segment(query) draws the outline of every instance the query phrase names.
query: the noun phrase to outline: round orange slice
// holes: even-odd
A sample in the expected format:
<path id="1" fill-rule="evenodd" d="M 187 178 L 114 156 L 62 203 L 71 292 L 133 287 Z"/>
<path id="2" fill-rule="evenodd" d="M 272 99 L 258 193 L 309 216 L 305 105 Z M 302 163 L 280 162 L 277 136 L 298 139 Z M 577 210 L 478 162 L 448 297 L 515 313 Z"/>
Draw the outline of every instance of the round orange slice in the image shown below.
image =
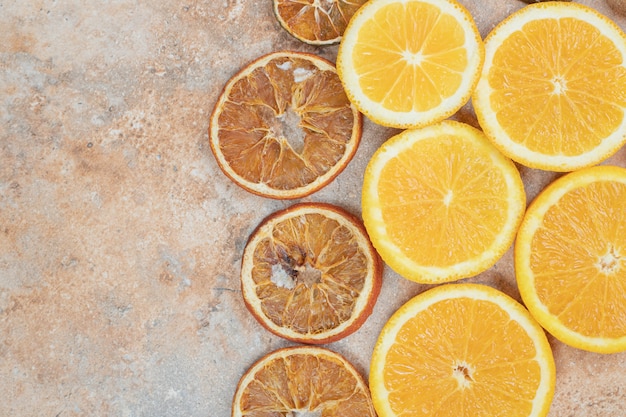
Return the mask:
<path id="1" fill-rule="evenodd" d="M 470 13 L 457 0 L 377 0 L 366 3 L 356 12 L 346 28 L 338 50 L 337 67 L 340 78 L 349 97 L 363 113 L 373 121 L 381 125 L 402 128 L 416 128 L 440 121 L 452 115 L 467 102 L 478 80 L 484 56 L 484 47 L 477 27 Z"/>
<path id="2" fill-rule="evenodd" d="M 324 417 L 376 417 L 368 388 L 363 378 L 350 362 L 341 355 L 328 349 L 314 346 L 297 346 L 277 350 L 266 355 L 250 367 L 240 380 L 233 399 L 232 417 L 256 416 L 263 417 L 277 416 Z"/>
<path id="3" fill-rule="evenodd" d="M 475 416 L 538 417 L 547 415 L 555 389 L 555 366 L 551 349 L 543 330 L 523 306 L 507 295 L 493 288 L 477 284 L 449 284 L 436 287 L 414 297 L 394 313 L 382 329 L 372 355 L 369 382 L 373 402 L 379 417 L 430 416 L 444 417 Z"/>
<path id="4" fill-rule="evenodd" d="M 473 95 L 472 101 L 480 124 L 486 134 L 505 155 L 526 166 L 550 171 L 570 171 L 597 164 L 615 153 L 626 141 L 626 36 L 616 24 L 590 7 L 575 3 L 555 1 L 526 6 L 499 23 L 485 39 L 486 55 L 481 77 Z"/>
<path id="5" fill-rule="evenodd" d="M 309 44 L 318 45 L 332 44 L 339 42 L 350 19 L 356 11 L 367 0 L 273 0 L 274 11 L 277 18 L 282 27 L 299 40 Z"/>
<path id="6" fill-rule="evenodd" d="M 480 131 L 468 125 L 453 121 L 445 121 L 421 129 L 407 130 L 389 139 L 374 153 L 365 171 L 362 195 L 363 219 L 371 240 L 385 262 L 394 270 L 405 278 L 422 283 L 433 284 L 470 277 L 488 269 L 511 247 L 526 205 L 526 197 L 521 177 L 515 165 L 495 148 Z"/>
<path id="7" fill-rule="evenodd" d="M 244 301 L 249 310 L 265 328 L 277 335 L 296 342 L 316 344 L 330 343 L 356 331 L 371 313 L 381 287 L 382 263 L 372 245 L 360 220 L 341 208 L 323 203 L 301 203 L 269 215 L 253 232 L 244 250 L 241 271 L 241 284 Z"/>
<path id="8" fill-rule="evenodd" d="M 249 64 L 228 81 L 215 106 L 210 120 L 209 133 L 210 146 L 219 166 L 226 175 L 241 187 L 257 195 L 279 199 L 295 199 L 311 194 L 331 182 L 347 165 L 356 151 L 361 137 L 362 117 L 345 95 L 333 64 L 312 54 L 284 51 L 266 55 Z"/>
<path id="9" fill-rule="evenodd" d="M 577 348 L 600 353 L 626 352 L 626 168 L 610 166 L 599 166 L 579 170 L 561 177 L 546 187 L 530 205 L 519 230 L 515 246 L 515 267 L 520 293 L 529 310 L 543 327 L 561 341 Z"/>

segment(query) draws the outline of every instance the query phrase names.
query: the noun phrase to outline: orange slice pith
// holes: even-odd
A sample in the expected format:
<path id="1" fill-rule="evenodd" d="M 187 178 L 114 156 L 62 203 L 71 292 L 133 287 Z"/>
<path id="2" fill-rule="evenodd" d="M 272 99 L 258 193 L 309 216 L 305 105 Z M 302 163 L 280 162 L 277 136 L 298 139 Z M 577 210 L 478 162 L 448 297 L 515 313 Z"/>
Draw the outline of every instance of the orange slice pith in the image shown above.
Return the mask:
<path id="1" fill-rule="evenodd" d="M 319 45 L 338 43 L 351 17 L 366 0 L 274 0 L 274 12 L 280 24 L 291 34 L 298 39 L 308 44 Z"/>
<path id="2" fill-rule="evenodd" d="M 408 279 L 423 283 L 439 283 L 469 277 L 488 269 L 506 252 L 512 243 L 525 207 L 525 195 L 521 178 L 514 164 L 497 151 L 480 131 L 468 125 L 452 121 L 445 121 L 420 129 L 405 131 L 386 141 L 373 155 L 365 171 L 362 197 L 363 219 L 371 240 L 385 262 L 398 273 Z"/>
<path id="3" fill-rule="evenodd" d="M 232 417 L 255 416 L 264 417 L 277 416 L 369 417 L 376 417 L 367 385 L 357 370 L 342 356 L 325 348 L 309 346 L 298 346 L 277 350 L 266 355 L 254 364 L 241 378 L 233 399 Z"/>
<path id="4" fill-rule="evenodd" d="M 454 417 L 459 416 L 507 416 L 516 417 L 545 416 L 548 412 L 555 388 L 555 366 L 550 346 L 542 329 L 519 303 L 498 290 L 479 284 L 449 284 L 436 287 L 416 296 L 400 308 L 387 322 L 381 332 L 372 355 L 369 383 L 373 401 L 379 417 L 420 416 Z"/>
<path id="5" fill-rule="evenodd" d="M 264 219 L 250 237 L 243 254 L 241 273 L 242 291 L 245 303 L 249 310 L 266 329 L 282 337 L 296 342 L 319 344 L 335 341 L 357 330 L 371 313 L 381 287 L 382 264 L 359 220 L 344 210 L 329 204 L 319 203 L 300 203 L 272 214 Z"/>
<path id="6" fill-rule="evenodd" d="M 348 96 L 365 115 L 378 124 L 400 128 L 419 127 L 442 120 L 454 113 L 468 101 L 472 91 L 478 80 L 484 55 L 484 48 L 477 28 L 470 13 L 455 0 L 378 0 L 366 3 L 354 15 L 345 31 L 339 47 L 337 58 L 337 70 Z"/>
<path id="7" fill-rule="evenodd" d="M 347 165 L 355 153 L 360 141 L 362 120 L 360 113 L 350 103 L 342 89 L 334 66 L 329 62 L 312 54 L 284 51 L 266 55 L 252 62 L 229 80 L 217 102 L 210 120 L 209 137 L 211 148 L 222 171 L 238 185 L 255 194 L 276 199 L 289 199 L 300 198 L 318 190 L 334 179 Z"/>
<path id="8" fill-rule="evenodd" d="M 525 303 L 540 324 L 561 341 L 578 348 L 601 353 L 626 351 L 626 169 L 612 166 L 599 166 L 579 170 L 561 177 L 547 187 L 530 205 L 520 228 L 515 246 L 515 268 L 520 292 Z"/>
<path id="9" fill-rule="evenodd" d="M 473 104 L 480 124 L 487 135 L 501 151 L 514 160 L 530 167 L 555 171 L 570 171 L 599 163 L 617 151 L 626 140 L 626 36 L 616 24 L 590 7 L 574 3 L 549 2 L 526 6 L 497 25 L 485 39 L 486 55 L 481 77 L 472 97 Z"/>

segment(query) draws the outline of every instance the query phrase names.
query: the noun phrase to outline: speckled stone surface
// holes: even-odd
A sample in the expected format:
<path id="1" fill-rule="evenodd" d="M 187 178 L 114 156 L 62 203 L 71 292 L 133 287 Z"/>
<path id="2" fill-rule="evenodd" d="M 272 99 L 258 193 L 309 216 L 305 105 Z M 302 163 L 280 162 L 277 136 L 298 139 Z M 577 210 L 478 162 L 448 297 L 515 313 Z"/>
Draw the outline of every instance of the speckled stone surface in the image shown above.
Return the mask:
<path id="1" fill-rule="evenodd" d="M 0 1 L 0 416 L 229 416 L 231 399 L 240 376 L 257 358 L 288 343 L 266 332 L 245 309 L 240 295 L 238 274 L 242 250 L 251 231 L 269 213 L 292 204 L 253 196 L 234 185 L 218 169 L 207 142 L 208 117 L 225 82 L 244 64 L 262 54 L 283 49 L 309 51 L 334 61 L 338 46 L 310 47 L 287 35 L 273 16 L 271 1 L 205 0 L 142 2 L 128 0 L 77 2 L 62 0 Z M 575 416 L 621 417 L 626 415 L 626 354 L 600 355 L 574 349 L 550 338 L 557 364 L 557 386 L 550 417 Z M 384 322 L 401 304 L 428 287 L 408 282 L 386 267 L 381 295 L 371 317 L 358 332 L 328 347 L 346 356 L 366 376 L 372 347 Z M 367 161 L 376 148 L 395 132 L 365 121 L 362 144 L 347 169 L 326 188 L 303 200 L 331 202 L 360 215 L 360 183 Z M 499 21 L 525 4 L 517 0 L 460 0 L 473 14 L 483 36 Z M 518 299 L 510 250 L 493 268 L 467 281 L 490 284 Z M 557 174 L 520 168 L 530 201 Z M 604 0 L 585 0 L 591 5 L 626 29 L 626 18 L 614 13 Z M 477 125 L 471 108 L 468 104 L 454 118 Z M 622 149 L 607 162 L 626 167 L 626 149 Z"/>

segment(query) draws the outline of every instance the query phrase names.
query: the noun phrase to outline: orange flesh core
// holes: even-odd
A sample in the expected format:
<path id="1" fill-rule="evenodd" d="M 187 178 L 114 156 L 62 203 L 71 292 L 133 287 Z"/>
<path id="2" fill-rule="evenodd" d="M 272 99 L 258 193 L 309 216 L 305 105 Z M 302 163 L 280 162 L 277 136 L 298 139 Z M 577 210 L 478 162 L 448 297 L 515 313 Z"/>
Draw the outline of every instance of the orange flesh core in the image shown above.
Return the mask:
<path id="1" fill-rule="evenodd" d="M 541 379 L 541 372 L 536 359 L 537 352 L 535 346 L 524 329 L 505 312 L 491 302 L 462 298 L 439 301 L 406 322 L 397 335 L 396 342 L 388 351 L 384 373 L 385 387 L 389 392 L 389 403 L 393 410 L 410 410 L 414 416 L 448 416 L 496 414 L 510 416 L 528 416 Z"/>
<path id="2" fill-rule="evenodd" d="M 494 57 L 488 80 L 493 92 L 490 98 L 492 110 L 496 113 L 498 121 L 512 140 L 531 150 L 551 155 L 576 156 L 592 150 L 620 126 L 624 117 L 623 109 L 626 105 L 626 72 L 620 52 L 611 41 L 592 25 L 579 19 L 562 18 L 537 20 L 526 23 L 521 31 L 515 32 L 501 44 Z"/>
<path id="3" fill-rule="evenodd" d="M 386 108 L 397 112 L 424 111 L 437 107 L 444 99 L 451 96 L 458 90 L 463 78 L 462 73 L 468 65 L 465 48 L 465 36 L 462 28 L 454 18 L 432 5 L 419 2 L 410 2 L 406 4 L 392 4 L 382 8 L 373 19 L 378 24 L 372 25 L 364 25 L 359 33 L 359 40 L 352 53 L 355 69 L 359 74 L 362 91 L 373 101 L 379 102 Z M 369 58 L 372 55 L 377 57 L 376 61 Z"/>
<path id="4" fill-rule="evenodd" d="M 626 336 L 626 183 L 608 182 L 595 182 L 568 192 L 545 214 L 542 225 L 536 232 L 532 241 L 530 267 L 534 276 L 534 283 L 539 299 L 567 328 L 586 336 L 616 338 Z M 595 320 L 588 319 L 595 316 Z"/>

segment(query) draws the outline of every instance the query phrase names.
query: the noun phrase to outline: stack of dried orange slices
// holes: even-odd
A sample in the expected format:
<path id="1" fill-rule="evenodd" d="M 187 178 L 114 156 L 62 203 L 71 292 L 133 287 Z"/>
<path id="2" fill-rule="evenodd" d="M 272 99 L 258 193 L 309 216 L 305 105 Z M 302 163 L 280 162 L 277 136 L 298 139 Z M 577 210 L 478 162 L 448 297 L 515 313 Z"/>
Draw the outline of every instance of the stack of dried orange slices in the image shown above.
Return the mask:
<path id="1" fill-rule="evenodd" d="M 314 193 L 332 181 L 349 163 L 357 149 L 361 138 L 362 116 L 345 94 L 333 64 L 318 56 L 304 52 L 282 51 L 259 57 L 237 73 L 228 81 L 213 110 L 209 128 L 210 146 L 219 166 L 228 177 L 244 189 L 259 196 L 278 199 L 298 199 Z M 322 203 L 301 203 L 271 214 L 252 233 L 244 251 L 241 270 L 241 286 L 245 304 L 254 317 L 269 331 L 292 342 L 312 344 L 331 343 L 357 330 L 371 313 L 381 287 L 382 263 L 359 219 L 339 207 Z M 376 417 L 369 390 L 359 372 L 342 356 L 324 348 L 299 346 L 267 353 L 242 376 L 233 399 L 232 416 L 290 415 Z M 365 1 L 306 1 L 274 0 L 274 8 L 278 21 L 289 33 L 306 43 L 320 45 L 338 42 L 351 15 Z"/>

